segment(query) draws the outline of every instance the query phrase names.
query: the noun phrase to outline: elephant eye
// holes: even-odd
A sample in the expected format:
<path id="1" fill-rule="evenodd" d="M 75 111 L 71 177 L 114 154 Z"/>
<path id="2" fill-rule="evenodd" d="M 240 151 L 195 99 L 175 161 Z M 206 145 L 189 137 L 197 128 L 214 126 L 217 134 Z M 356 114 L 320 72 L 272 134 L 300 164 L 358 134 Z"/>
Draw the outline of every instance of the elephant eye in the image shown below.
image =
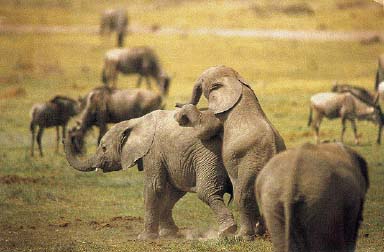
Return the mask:
<path id="1" fill-rule="evenodd" d="M 219 88 L 223 86 L 223 84 L 221 83 L 213 83 L 211 89 L 209 90 L 214 90 Z"/>
<path id="2" fill-rule="evenodd" d="M 107 149 L 106 146 L 103 145 L 102 147 L 102 151 L 105 152 L 106 152 Z"/>

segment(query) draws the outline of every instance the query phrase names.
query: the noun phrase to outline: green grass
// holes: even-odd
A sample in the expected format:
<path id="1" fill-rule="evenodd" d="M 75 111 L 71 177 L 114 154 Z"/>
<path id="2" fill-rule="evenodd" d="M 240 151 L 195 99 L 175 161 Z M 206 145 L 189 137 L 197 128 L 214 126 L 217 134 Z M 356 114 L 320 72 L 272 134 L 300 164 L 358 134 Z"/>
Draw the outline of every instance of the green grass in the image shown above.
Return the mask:
<path id="1" fill-rule="evenodd" d="M 44 158 L 29 156 L 30 136 L 29 129 L 29 111 L 33 103 L 46 101 L 57 94 L 64 94 L 76 98 L 100 84 L 100 75 L 104 52 L 114 45 L 114 38 L 102 39 L 95 35 L 72 34 L 39 35 L 35 34 L 2 34 L 0 41 L 0 251 L 273 251 L 270 242 L 260 238 L 253 242 L 237 242 L 233 240 L 204 240 L 192 239 L 162 240 L 151 242 L 136 241 L 136 236 L 142 231 L 143 203 L 143 175 L 134 168 L 128 170 L 106 174 L 100 173 L 80 173 L 70 168 L 61 150 L 60 154 L 54 154 L 55 130 L 47 129 L 43 137 Z M 194 82 L 201 72 L 209 66 L 223 64 L 233 67 L 251 84 L 265 112 L 284 138 L 289 149 L 314 139 L 312 133 L 307 127 L 309 97 L 316 92 L 328 91 L 335 80 L 344 81 L 373 89 L 377 57 L 384 49 L 382 44 L 366 46 L 353 42 L 312 42 L 257 40 L 250 38 L 226 38 L 211 36 L 169 36 L 133 34 L 127 38 L 126 46 L 150 45 L 155 49 L 165 69 L 174 76 L 166 109 L 172 109 L 175 103 L 186 101 L 190 96 Z M 384 251 L 384 198 L 382 185 L 384 181 L 384 151 L 382 146 L 375 145 L 377 128 L 368 122 L 358 122 L 358 130 L 362 137 L 361 145 L 354 146 L 351 129 L 347 128 L 346 143 L 364 155 L 369 163 L 371 182 L 358 244 L 358 251 Z M 97 24 L 96 11 L 105 6 L 100 0 L 92 4 L 88 1 L 35 1 L 19 1 L 23 7 L 18 9 L 6 0 L 0 11 L 0 16 L 15 12 L 15 23 L 44 23 L 37 17 L 44 14 L 48 24 Z M 192 194 L 187 194 L 174 209 L 175 220 L 182 230 L 192 238 L 218 228 L 212 211 Z M 222 1 L 214 1 L 205 7 L 198 1 L 177 3 L 165 0 L 157 13 L 133 14 L 137 23 L 150 24 L 155 21 L 164 25 L 173 24 L 172 8 L 178 13 L 186 13 L 185 21 L 174 19 L 176 27 L 185 22 L 187 27 L 208 25 L 206 16 L 194 20 L 193 11 L 202 10 L 209 12 L 212 6 Z M 340 121 L 324 121 L 321 128 L 321 139 L 338 139 L 340 135 Z M 248 27 L 252 19 L 236 22 L 228 18 L 232 8 L 223 5 L 223 12 L 214 15 L 214 19 L 223 18 L 227 27 Z M 292 27 L 310 17 L 293 18 L 281 17 L 271 17 L 271 24 L 277 21 L 280 28 Z M 119 76 L 118 87 L 134 87 L 136 76 Z M 337 29 L 356 29 L 358 21 L 349 19 L 351 23 L 341 22 Z M 94 130 L 89 137 L 89 152 L 93 151 L 98 131 Z M 310 4 L 315 10 L 330 8 L 329 1 Z M 367 28 L 377 30 L 381 21 L 374 26 L 368 19 Z M 242 6 L 247 4 L 232 1 L 228 6 Z M 145 8 L 138 2 L 133 2 L 133 8 Z M 88 9 L 80 10 L 81 3 L 90 5 Z M 237 219 L 238 213 L 235 206 L 230 206 Z M 43 11 L 55 9 L 54 14 L 47 14 Z M 301 28 L 313 28 L 314 22 Z M 53 3 L 70 3 L 63 7 Z M 249 26 L 258 27 L 260 20 Z M 328 22 L 335 22 L 336 16 Z M 114 217 L 125 216 L 121 219 Z"/>

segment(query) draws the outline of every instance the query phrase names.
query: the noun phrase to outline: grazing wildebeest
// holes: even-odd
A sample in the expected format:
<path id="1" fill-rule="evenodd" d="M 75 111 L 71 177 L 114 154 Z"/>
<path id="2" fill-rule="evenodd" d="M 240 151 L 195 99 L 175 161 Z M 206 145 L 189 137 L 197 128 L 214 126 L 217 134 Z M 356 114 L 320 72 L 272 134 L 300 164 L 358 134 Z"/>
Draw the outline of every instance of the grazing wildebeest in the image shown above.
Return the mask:
<path id="1" fill-rule="evenodd" d="M 380 83 L 382 83 L 384 80 L 384 54 L 383 54 L 379 56 L 378 61 L 378 66 L 376 74 L 375 85 L 375 90 L 377 93 Z"/>
<path id="2" fill-rule="evenodd" d="M 341 118 L 342 122 L 341 143 L 343 139 L 346 127 L 346 120 L 350 121 L 354 132 L 355 140 L 355 144 L 359 144 L 356 125 L 356 119 L 361 120 L 367 120 L 379 124 L 377 143 L 380 144 L 381 140 L 381 133 L 384 122 L 384 117 L 380 108 L 377 97 L 376 98 L 373 104 L 366 103 L 355 96 L 353 93 L 347 92 L 343 93 L 319 93 L 312 96 L 310 100 L 310 111 L 308 123 L 315 131 L 315 139 L 318 144 L 319 142 L 319 128 L 323 117 L 330 119 Z M 314 120 L 312 117 L 312 111 L 314 111 Z"/>
<path id="3" fill-rule="evenodd" d="M 30 128 L 32 135 L 31 152 L 31 156 L 34 156 L 35 126 L 39 126 L 39 128 L 36 140 L 39 148 L 40 156 L 43 156 L 41 141 L 44 128 L 47 128 L 55 126 L 56 128 L 57 139 L 56 152 L 59 148 L 59 142 L 60 138 L 59 129 L 60 125 L 62 128 L 62 137 L 65 138 L 67 124 L 70 118 L 74 116 L 79 112 L 79 108 L 77 102 L 69 97 L 61 96 L 56 96 L 48 102 L 43 104 L 34 104 L 30 112 L 31 117 Z"/>
<path id="4" fill-rule="evenodd" d="M 114 31 L 116 31 L 117 35 L 117 43 L 118 47 L 122 47 L 123 45 L 124 37 L 127 31 L 128 19 L 127 13 L 126 10 L 122 9 L 108 9 L 110 10 L 105 10 L 101 15 L 100 29 L 100 33 L 101 35 L 105 34 L 109 34 Z"/>
<path id="5" fill-rule="evenodd" d="M 346 84 L 340 84 L 336 82 L 333 86 L 331 90 L 333 92 L 341 93 L 348 92 L 352 93 L 354 95 L 365 102 L 369 104 L 374 104 L 375 100 L 376 97 L 370 92 L 366 89 L 362 87 Z"/>
<path id="6" fill-rule="evenodd" d="M 75 142 L 76 152 L 81 152 L 83 148 L 85 133 L 94 126 L 99 127 L 99 131 L 98 144 L 107 130 L 107 123 L 115 123 L 134 118 L 140 117 L 154 110 L 161 109 L 162 105 L 162 99 L 160 95 L 145 89 L 123 89 L 123 90 L 106 87 L 94 88 L 86 97 L 85 107 L 80 116 L 79 125 L 71 129 L 70 134 L 74 136 Z"/>
<path id="7" fill-rule="evenodd" d="M 351 149 L 339 143 L 314 145 L 307 143 L 300 147 L 283 152 L 273 157 L 266 165 L 260 173 L 256 181 L 255 189 L 260 211 L 265 220 L 272 239 L 274 250 L 280 252 L 351 252 L 355 250 L 359 227 L 362 220 L 364 202 L 366 193 L 369 186 L 369 180 L 367 164 L 363 157 Z"/>
<path id="8" fill-rule="evenodd" d="M 148 47 L 132 47 L 134 48 L 114 49 L 110 50 L 106 53 L 102 76 L 102 80 L 105 85 L 109 85 L 112 87 L 116 87 L 116 83 L 119 72 L 126 74 L 140 74 L 137 83 L 138 88 L 141 84 L 142 78 L 145 77 L 148 86 L 150 89 L 150 82 L 149 77 L 153 77 L 155 79 L 160 90 L 163 95 L 167 95 L 170 83 L 170 77 L 164 72 L 154 51 Z"/>

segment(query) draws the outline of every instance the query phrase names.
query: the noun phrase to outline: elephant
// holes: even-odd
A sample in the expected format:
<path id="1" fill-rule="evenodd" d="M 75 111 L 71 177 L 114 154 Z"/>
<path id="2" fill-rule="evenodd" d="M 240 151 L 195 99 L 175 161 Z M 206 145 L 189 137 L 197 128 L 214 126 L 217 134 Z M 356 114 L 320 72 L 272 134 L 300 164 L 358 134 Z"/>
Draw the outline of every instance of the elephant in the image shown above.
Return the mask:
<path id="1" fill-rule="evenodd" d="M 178 229 L 172 217 L 172 209 L 176 202 L 188 192 L 196 192 L 199 199 L 210 206 L 215 213 L 219 224 L 219 235 L 224 236 L 235 233 L 237 228 L 232 214 L 224 203 L 223 196 L 225 192 L 232 193 L 232 186 L 221 159 L 221 140 L 214 136 L 208 140 L 202 141 L 197 138 L 192 128 L 180 127 L 174 119 L 175 111 L 156 110 L 142 117 L 121 122 L 113 126 L 102 138 L 95 154 L 88 159 L 84 160 L 78 159 L 72 151 L 72 140 L 70 135 L 65 144 L 66 156 L 71 166 L 80 171 L 92 171 L 99 168 L 106 172 L 116 171 L 136 165 L 140 171 L 144 171 L 145 199 L 144 231 L 139 235 L 139 239 L 154 239 L 159 236 L 172 236 L 176 234 Z"/>
<path id="2" fill-rule="evenodd" d="M 80 115 L 80 120 L 78 121 L 78 125 L 71 129 L 71 133 L 75 140 L 74 149 L 78 153 L 83 151 L 84 145 L 84 139 L 87 132 L 94 126 L 100 127 L 99 128 L 98 144 L 107 130 L 107 123 L 116 123 L 133 118 L 136 118 L 163 107 L 162 98 L 160 95 L 145 89 L 119 89 L 102 86 L 94 89 L 86 95 L 85 99 L 82 99 L 81 106 L 84 107 Z"/>
<path id="3" fill-rule="evenodd" d="M 119 72 L 126 75 L 131 74 L 138 74 L 139 76 L 136 86 L 137 88 L 141 86 L 142 78 L 145 77 L 148 88 L 152 87 L 151 86 L 149 77 L 154 78 L 161 93 L 165 97 L 168 93 L 171 79 L 163 69 L 156 54 L 152 48 L 145 46 L 139 46 L 141 47 L 123 48 L 112 49 L 106 52 L 104 62 L 102 73 L 102 81 L 107 86 L 116 87 L 116 83 Z"/>
<path id="4" fill-rule="evenodd" d="M 255 183 L 255 191 L 261 214 L 271 235 L 274 250 L 284 252 L 329 252 L 354 251 L 359 227 L 361 222 L 366 193 L 369 186 L 369 181 L 367 164 L 363 157 L 350 148 L 340 143 L 327 143 L 316 145 L 307 143 L 297 148 L 288 150 L 275 156 L 268 162 L 260 173 Z"/>
<path id="5" fill-rule="evenodd" d="M 106 10 L 101 14 L 100 29 L 100 35 L 106 34 L 110 34 L 110 32 L 115 31 L 116 31 L 117 35 L 117 43 L 118 47 L 123 47 L 124 37 L 126 33 L 128 24 L 128 18 L 126 10 L 122 9 L 108 9 L 110 10 Z"/>
<path id="6" fill-rule="evenodd" d="M 176 104 L 183 108 L 175 114 L 175 118 L 182 126 L 194 128 L 201 140 L 212 134 L 220 135 L 222 139 L 222 155 L 224 164 L 234 188 L 234 199 L 239 208 L 240 214 L 240 229 L 236 237 L 246 240 L 253 240 L 255 233 L 255 224 L 258 218 L 258 211 L 253 188 L 256 176 L 270 158 L 279 152 L 286 149 L 284 141 L 267 117 L 261 107 L 256 96 L 251 88 L 234 69 L 224 66 L 215 66 L 204 71 L 198 79 L 194 87 L 191 101 L 188 105 Z M 208 110 L 200 112 L 195 106 L 203 93 L 208 100 Z"/>
<path id="7" fill-rule="evenodd" d="M 39 128 L 36 140 L 38 144 L 39 151 L 41 158 L 43 155 L 43 153 L 41 141 L 44 129 L 55 126 L 56 128 L 56 152 L 58 152 L 59 148 L 60 135 L 59 131 L 59 127 L 62 126 L 62 138 L 64 139 L 66 135 L 66 128 L 68 123 L 71 118 L 79 113 L 80 109 L 78 102 L 68 97 L 64 96 L 57 95 L 49 101 L 45 103 L 34 104 L 31 109 L 30 113 L 31 119 L 30 126 L 30 130 L 32 135 L 31 148 L 31 156 L 35 156 L 34 155 L 35 130 L 37 125 Z"/>

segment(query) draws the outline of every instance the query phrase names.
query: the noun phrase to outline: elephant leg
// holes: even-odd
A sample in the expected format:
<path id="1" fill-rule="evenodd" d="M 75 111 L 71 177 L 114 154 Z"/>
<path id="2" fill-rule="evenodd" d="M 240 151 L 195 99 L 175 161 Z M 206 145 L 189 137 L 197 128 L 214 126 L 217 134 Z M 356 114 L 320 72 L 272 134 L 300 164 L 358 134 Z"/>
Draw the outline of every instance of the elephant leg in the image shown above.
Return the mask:
<path id="1" fill-rule="evenodd" d="M 219 230 L 218 234 L 220 238 L 226 236 L 236 233 L 237 227 L 236 223 L 232 214 L 225 204 L 224 201 L 223 196 L 226 191 L 226 183 L 229 183 L 226 173 L 222 175 L 222 171 L 225 168 L 220 165 L 216 163 L 216 155 L 213 160 L 206 157 L 204 159 L 204 164 L 209 164 L 200 168 L 202 169 L 197 169 L 197 174 L 196 186 L 198 198 L 208 205 L 212 209 L 216 216 L 217 220 L 219 224 Z M 222 170 L 213 170 L 217 167 L 221 167 Z"/>
<path id="2" fill-rule="evenodd" d="M 44 132 L 44 128 L 39 126 L 39 128 L 37 136 L 37 141 L 39 149 L 40 155 L 42 158 L 43 154 L 41 141 L 43 132 Z"/>
<path id="3" fill-rule="evenodd" d="M 253 154 L 245 156 L 237 165 L 238 177 L 234 192 L 234 199 L 238 206 L 240 213 L 240 229 L 237 236 L 245 240 L 252 240 L 254 237 L 256 224 L 260 217 L 259 210 L 257 205 L 255 192 L 254 189 L 254 185 L 257 175 L 261 170 L 270 158 L 274 155 L 275 151 L 267 146 L 256 146 L 249 152 Z M 261 226 L 264 222 L 260 222 Z M 262 229 L 262 226 L 257 228 Z"/>
<path id="4" fill-rule="evenodd" d="M 356 207 L 357 205 L 354 206 L 348 209 L 348 207 L 344 212 L 344 234 L 346 245 L 344 246 L 348 249 L 345 251 L 351 252 L 355 251 L 355 249 L 357 238 L 359 228 L 362 217 L 363 203 L 361 202 L 360 206 Z"/>
<path id="5" fill-rule="evenodd" d="M 59 151 L 60 134 L 60 131 L 59 126 L 56 126 L 56 148 L 55 152 L 58 153 Z"/>
<path id="6" fill-rule="evenodd" d="M 278 205 L 273 202 L 271 203 L 268 202 L 268 198 L 263 201 L 263 217 L 266 223 L 265 223 L 271 236 L 272 241 L 273 245 L 274 251 L 286 251 L 285 246 L 286 242 L 285 229 L 284 210 L 282 204 Z"/>
<path id="7" fill-rule="evenodd" d="M 144 197 L 145 210 L 144 221 L 144 231 L 137 237 L 143 240 L 154 239 L 158 238 L 159 227 L 160 211 L 161 205 L 164 200 L 166 184 L 166 172 L 162 166 L 161 161 L 157 160 L 151 155 L 147 154 L 146 158 L 144 161 L 145 182 Z"/>
<path id="8" fill-rule="evenodd" d="M 205 191 L 198 191 L 198 197 L 204 202 L 210 206 L 210 207 L 214 212 L 217 218 L 219 225 L 219 229 L 218 233 L 219 237 L 224 237 L 235 233 L 237 229 L 237 226 L 233 216 L 229 209 L 226 206 L 223 199 L 222 195 L 211 195 L 209 194 Z"/>
<path id="9" fill-rule="evenodd" d="M 159 222 L 160 228 L 159 235 L 162 237 L 173 237 L 177 235 L 179 229 L 175 223 L 173 218 L 172 215 L 172 211 L 174 206 L 178 201 L 179 199 L 183 197 L 186 193 L 179 190 L 170 184 L 168 182 L 167 184 L 164 195 L 165 195 L 165 199 L 163 200 L 160 212 L 160 224 Z"/>

